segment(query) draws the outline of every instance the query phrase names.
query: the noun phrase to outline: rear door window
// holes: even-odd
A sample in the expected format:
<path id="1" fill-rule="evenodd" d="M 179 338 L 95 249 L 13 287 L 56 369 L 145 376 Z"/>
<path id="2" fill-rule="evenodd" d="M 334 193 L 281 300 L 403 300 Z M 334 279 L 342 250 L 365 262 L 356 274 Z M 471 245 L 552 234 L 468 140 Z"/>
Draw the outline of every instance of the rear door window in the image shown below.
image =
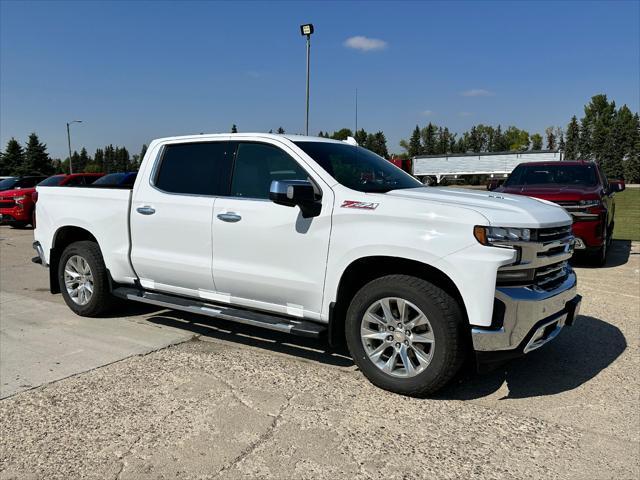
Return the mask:
<path id="1" fill-rule="evenodd" d="M 257 143 L 239 143 L 237 150 L 231 188 L 231 196 L 258 199 L 268 199 L 271 182 L 275 180 L 307 180 L 308 176 L 304 169 L 290 156 L 282 150 L 272 145 Z"/>
<path id="2" fill-rule="evenodd" d="M 155 186 L 161 190 L 171 193 L 182 194 L 219 196 L 228 194 L 231 171 L 232 155 L 229 151 L 232 147 L 229 142 L 195 143 L 173 144 L 165 147 L 159 169 L 154 182 Z"/>

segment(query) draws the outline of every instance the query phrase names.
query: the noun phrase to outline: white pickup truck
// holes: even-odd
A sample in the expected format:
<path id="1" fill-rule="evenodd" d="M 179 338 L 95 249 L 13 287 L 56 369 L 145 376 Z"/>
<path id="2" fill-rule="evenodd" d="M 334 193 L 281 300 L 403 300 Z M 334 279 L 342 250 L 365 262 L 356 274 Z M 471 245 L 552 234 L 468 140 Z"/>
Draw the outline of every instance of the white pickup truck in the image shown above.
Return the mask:
<path id="1" fill-rule="evenodd" d="M 478 191 L 429 188 L 375 154 L 355 144 L 313 137 L 260 134 L 224 134 L 166 138 L 152 141 L 132 189 L 38 187 L 35 262 L 49 267 L 52 294 L 60 292 L 68 306 L 80 316 L 103 315 L 117 297 L 315 338 L 325 336 L 332 345 L 345 340 L 356 364 L 376 386 L 406 395 L 425 395 L 442 387 L 457 373 L 466 357 L 472 353 L 480 366 L 532 351 L 555 337 L 563 327 L 572 324 L 580 305 L 575 275 L 567 261 L 572 254 L 571 218 L 560 206 L 532 198 Z"/>

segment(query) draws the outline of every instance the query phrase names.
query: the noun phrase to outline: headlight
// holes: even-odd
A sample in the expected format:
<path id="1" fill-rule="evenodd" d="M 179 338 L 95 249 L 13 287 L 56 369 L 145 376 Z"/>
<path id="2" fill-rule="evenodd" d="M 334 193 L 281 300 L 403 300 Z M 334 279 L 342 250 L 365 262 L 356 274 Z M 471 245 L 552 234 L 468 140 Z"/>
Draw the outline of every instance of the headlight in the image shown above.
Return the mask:
<path id="1" fill-rule="evenodd" d="M 531 240 L 531 230 L 527 228 L 497 227 L 476 226 L 474 228 L 474 236 L 482 245 L 490 245 L 499 244 L 505 242 L 527 242 Z"/>
<path id="2" fill-rule="evenodd" d="M 595 200 L 582 200 L 579 202 L 580 206 L 585 207 L 592 207 L 599 206 L 601 202 L 597 199 L 593 199 Z"/>

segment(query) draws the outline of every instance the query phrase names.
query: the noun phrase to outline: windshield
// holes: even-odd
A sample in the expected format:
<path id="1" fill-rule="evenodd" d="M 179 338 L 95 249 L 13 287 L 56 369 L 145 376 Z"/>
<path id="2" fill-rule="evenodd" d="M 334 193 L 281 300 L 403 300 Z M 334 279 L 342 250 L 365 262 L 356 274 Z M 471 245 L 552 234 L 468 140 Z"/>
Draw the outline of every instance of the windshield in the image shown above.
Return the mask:
<path id="1" fill-rule="evenodd" d="M 60 185 L 60 184 L 65 177 L 64 175 L 58 175 L 47 178 L 39 183 L 38 182 L 38 186 L 56 186 Z"/>
<path id="2" fill-rule="evenodd" d="M 566 185 L 597 186 L 597 173 L 594 165 L 585 164 L 583 165 L 532 165 L 520 164 L 512 173 L 504 185 L 507 186 L 532 185 Z"/>
<path id="3" fill-rule="evenodd" d="M 15 184 L 17 183 L 18 179 L 18 177 L 10 177 L 0 181 L 0 191 L 3 190 L 7 190 L 12 189 Z"/>
<path id="4" fill-rule="evenodd" d="M 302 141 L 294 143 L 306 153 L 343 186 L 362 192 L 387 192 L 392 190 L 422 187 L 421 183 L 385 159 L 364 148 L 351 145 L 327 142 L 314 142 Z"/>

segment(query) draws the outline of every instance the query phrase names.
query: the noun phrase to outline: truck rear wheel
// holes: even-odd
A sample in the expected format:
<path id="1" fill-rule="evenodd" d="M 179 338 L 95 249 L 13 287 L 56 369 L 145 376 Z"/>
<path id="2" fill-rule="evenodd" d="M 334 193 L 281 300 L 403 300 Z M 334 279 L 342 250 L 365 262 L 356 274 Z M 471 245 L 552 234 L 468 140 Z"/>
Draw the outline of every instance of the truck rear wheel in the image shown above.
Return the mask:
<path id="1" fill-rule="evenodd" d="M 464 361 L 465 351 L 462 312 L 457 302 L 443 290 L 422 279 L 404 275 L 389 275 L 369 282 L 354 296 L 348 309 L 345 323 L 347 344 L 354 360 L 363 373 L 374 385 L 393 392 L 411 396 L 423 396 L 434 392 L 443 387 L 459 370 Z"/>
<path id="2" fill-rule="evenodd" d="M 110 292 L 108 274 L 99 247 L 95 242 L 87 241 L 77 241 L 66 247 L 61 256 L 58 268 L 58 278 L 61 292 L 66 303 L 72 311 L 81 316 L 91 317 L 100 315 L 106 312 L 112 307 L 114 300 Z"/>

